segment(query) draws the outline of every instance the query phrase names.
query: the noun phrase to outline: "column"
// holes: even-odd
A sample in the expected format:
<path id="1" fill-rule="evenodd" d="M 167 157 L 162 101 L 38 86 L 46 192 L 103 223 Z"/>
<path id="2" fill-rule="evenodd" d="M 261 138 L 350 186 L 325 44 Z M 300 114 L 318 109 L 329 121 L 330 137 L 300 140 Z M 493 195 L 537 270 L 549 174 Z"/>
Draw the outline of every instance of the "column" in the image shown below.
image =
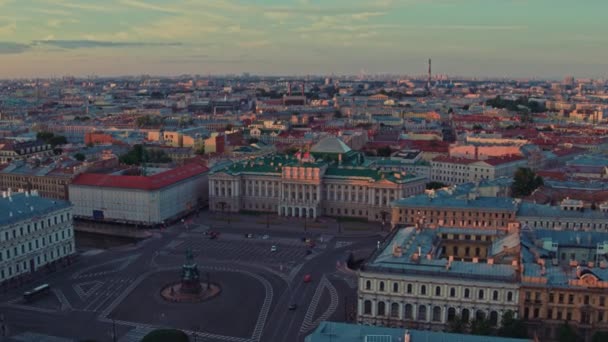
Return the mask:
<path id="1" fill-rule="evenodd" d="M 416 303 L 412 304 L 412 320 L 417 321 L 418 319 L 418 304 L 414 304 Z"/>

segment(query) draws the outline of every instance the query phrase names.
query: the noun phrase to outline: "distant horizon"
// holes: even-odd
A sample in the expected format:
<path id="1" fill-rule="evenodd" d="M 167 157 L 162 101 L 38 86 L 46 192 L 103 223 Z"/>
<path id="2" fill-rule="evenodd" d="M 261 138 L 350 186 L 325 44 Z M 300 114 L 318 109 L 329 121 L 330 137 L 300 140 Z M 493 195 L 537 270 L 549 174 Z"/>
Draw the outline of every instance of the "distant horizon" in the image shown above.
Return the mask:
<path id="1" fill-rule="evenodd" d="M 358 74 L 363 70 L 370 74 L 422 75 L 426 73 L 426 60 L 433 57 L 433 74 L 462 75 L 469 78 L 529 79 L 560 79 L 568 75 L 578 78 L 607 79 L 608 75 L 608 37 L 605 33 L 605 15 L 608 11 L 608 0 L 587 0 L 584 5 L 568 0 L 544 0 L 526 1 L 504 0 L 378 0 L 373 2 L 362 0 L 266 0 L 262 3 L 240 0 L 177 0 L 169 2 L 157 0 L 0 0 L 0 79 L 101 75 L 125 75 L 238 74 L 245 72 L 261 75 Z"/>

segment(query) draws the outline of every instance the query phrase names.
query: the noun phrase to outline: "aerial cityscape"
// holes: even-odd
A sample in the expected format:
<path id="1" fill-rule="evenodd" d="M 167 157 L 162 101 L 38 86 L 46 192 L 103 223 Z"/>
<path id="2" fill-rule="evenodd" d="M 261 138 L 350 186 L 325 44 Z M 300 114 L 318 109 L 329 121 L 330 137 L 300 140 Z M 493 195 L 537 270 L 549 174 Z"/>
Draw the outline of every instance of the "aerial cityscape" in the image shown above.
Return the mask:
<path id="1" fill-rule="evenodd" d="M 608 51 L 605 23 L 608 1 L 590 0 L 583 5 L 571 1 L 441 0 L 317 1 L 161 0 L 0 0 L 0 341 L 19 342 L 119 341 L 304 342 L 608 342 Z"/>

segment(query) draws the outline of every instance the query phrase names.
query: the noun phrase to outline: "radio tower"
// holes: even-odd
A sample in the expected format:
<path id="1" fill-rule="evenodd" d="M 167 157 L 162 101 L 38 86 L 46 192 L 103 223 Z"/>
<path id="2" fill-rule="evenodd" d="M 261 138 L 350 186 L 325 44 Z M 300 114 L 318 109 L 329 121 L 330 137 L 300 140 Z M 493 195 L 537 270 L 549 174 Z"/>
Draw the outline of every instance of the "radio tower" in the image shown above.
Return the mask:
<path id="1" fill-rule="evenodd" d="M 430 57 L 428 60 L 428 74 L 427 85 L 427 89 L 430 90 L 431 88 L 431 79 L 432 75 L 431 62 L 432 64 Z"/>

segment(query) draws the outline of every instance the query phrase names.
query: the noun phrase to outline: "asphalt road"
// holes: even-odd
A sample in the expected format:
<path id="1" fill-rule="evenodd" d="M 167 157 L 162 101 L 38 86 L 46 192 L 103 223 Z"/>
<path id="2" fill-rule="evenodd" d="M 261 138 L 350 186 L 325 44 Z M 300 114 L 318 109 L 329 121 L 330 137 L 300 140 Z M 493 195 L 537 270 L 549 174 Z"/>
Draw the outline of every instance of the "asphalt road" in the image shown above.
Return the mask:
<path id="1" fill-rule="evenodd" d="M 137 244 L 107 250 L 83 252 L 74 265 L 0 296 L 0 314 L 4 315 L 5 324 L 14 341 L 52 340 L 50 336 L 57 337 L 56 342 L 91 338 L 103 341 L 111 341 L 115 334 L 118 341 L 137 341 L 150 330 L 159 327 L 176 327 L 211 341 L 301 341 L 323 319 L 343 321 L 347 312 L 351 312 L 356 299 L 355 279 L 353 275 L 337 270 L 336 262 L 343 259 L 347 250 L 372 249 L 380 237 L 373 232 L 350 237 L 333 235 L 323 231 L 300 230 L 290 227 L 283 230 L 277 225 L 267 230 L 258 226 L 249 228 L 246 217 L 233 224 L 211 222 L 205 215 L 195 219 L 186 227 L 181 224 L 154 233 L 152 237 Z M 200 268 L 202 281 L 208 272 L 212 280 L 223 287 L 222 294 L 206 303 L 192 304 L 165 303 L 159 296 L 161 285 L 179 280 L 179 272 L 187 250 L 192 251 Z M 21 293 L 41 283 L 49 283 L 54 291 L 50 295 L 29 305 L 21 301 Z M 300 239 L 304 236 L 317 239 L 312 255 L 307 255 L 305 246 Z M 218 239 L 211 240 L 202 232 L 210 225 L 221 234 Z M 303 283 L 306 273 L 312 277 L 311 283 Z M 253 233 L 257 236 L 251 239 L 244 237 L 245 233 Z M 287 309 L 292 302 L 298 305 L 296 310 Z M 267 240 L 260 237 L 266 234 L 270 235 Z M 235 323 L 239 323 L 239 329 L 234 329 Z"/>

